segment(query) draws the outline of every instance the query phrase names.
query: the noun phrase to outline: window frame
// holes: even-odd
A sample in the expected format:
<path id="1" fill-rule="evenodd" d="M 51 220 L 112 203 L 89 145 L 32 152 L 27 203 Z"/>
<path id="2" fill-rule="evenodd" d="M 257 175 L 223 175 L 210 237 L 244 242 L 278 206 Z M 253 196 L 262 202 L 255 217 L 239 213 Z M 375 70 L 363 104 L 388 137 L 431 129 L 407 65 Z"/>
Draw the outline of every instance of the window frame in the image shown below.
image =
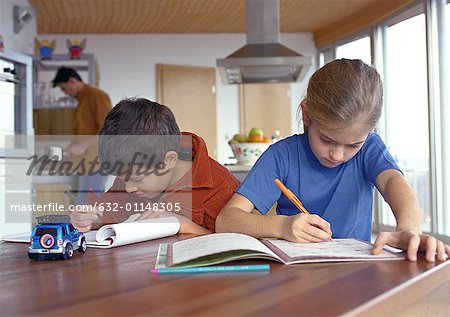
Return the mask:
<path id="1" fill-rule="evenodd" d="M 355 41 L 364 37 L 369 36 L 371 44 L 371 55 L 372 65 L 376 67 L 382 79 L 386 82 L 385 70 L 386 66 L 385 60 L 386 54 L 386 29 L 391 26 L 420 14 L 425 14 L 427 65 L 429 136 L 431 219 L 431 229 L 428 233 L 432 234 L 446 243 L 450 243 L 450 235 L 443 235 L 437 232 L 443 232 L 450 227 L 450 216 L 445 217 L 445 210 L 450 208 L 450 199 L 446 194 L 450 186 L 445 183 L 450 180 L 446 175 L 450 175 L 450 164 L 444 165 L 450 159 L 446 156 L 449 150 L 445 151 L 442 136 L 443 132 L 442 127 L 446 125 L 441 114 L 445 109 L 445 104 L 450 105 L 450 97 L 445 88 L 450 85 L 450 75 L 439 65 L 447 65 L 446 50 L 450 49 L 450 44 L 445 42 L 445 22 L 450 24 L 450 21 L 445 21 L 445 6 L 450 3 L 450 0 L 421 0 L 414 2 L 397 13 L 386 18 L 372 27 L 361 30 L 318 49 L 317 60 L 320 67 L 336 58 L 337 47 Z M 376 192 L 374 202 L 373 229 L 374 234 L 384 231 L 391 231 L 396 230 L 394 226 L 382 224 L 382 205 L 383 199 L 380 194 Z M 384 112 L 376 128 L 377 132 L 383 136 L 387 134 Z"/>

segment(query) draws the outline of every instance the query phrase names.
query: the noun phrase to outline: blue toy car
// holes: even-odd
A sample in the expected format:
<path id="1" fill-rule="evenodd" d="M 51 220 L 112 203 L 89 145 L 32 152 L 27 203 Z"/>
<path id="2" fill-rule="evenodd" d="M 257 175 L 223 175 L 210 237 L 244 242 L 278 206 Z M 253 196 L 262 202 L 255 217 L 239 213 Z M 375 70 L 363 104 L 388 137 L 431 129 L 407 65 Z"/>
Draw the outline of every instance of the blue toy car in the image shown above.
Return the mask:
<path id="1" fill-rule="evenodd" d="M 68 260 L 72 258 L 75 249 L 81 252 L 86 252 L 87 246 L 86 240 L 84 234 L 75 229 L 71 223 L 46 223 L 36 225 L 32 232 L 30 240 L 30 245 L 28 249 L 28 257 L 35 260 L 44 259 L 52 259 L 61 258 Z"/>

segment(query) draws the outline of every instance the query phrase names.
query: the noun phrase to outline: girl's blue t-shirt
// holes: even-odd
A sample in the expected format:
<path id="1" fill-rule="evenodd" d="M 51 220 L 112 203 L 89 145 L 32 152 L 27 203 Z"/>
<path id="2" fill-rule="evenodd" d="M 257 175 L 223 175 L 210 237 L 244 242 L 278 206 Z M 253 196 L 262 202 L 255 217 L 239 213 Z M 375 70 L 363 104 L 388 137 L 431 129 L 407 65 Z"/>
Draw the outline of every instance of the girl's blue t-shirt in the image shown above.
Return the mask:
<path id="1" fill-rule="evenodd" d="M 373 194 L 377 176 L 383 171 L 391 169 L 400 170 L 394 159 L 388 151 L 385 144 L 376 133 L 371 132 L 362 147 L 352 159 L 334 168 L 327 168 L 320 163 L 311 150 L 307 133 L 299 135 L 295 135 L 279 141 L 268 148 L 258 160 L 239 188 L 237 192 L 251 201 L 257 210 L 264 214 L 277 202 L 277 215 L 294 215 L 300 212 L 273 182 L 277 178 L 298 197 L 309 212 L 318 215 L 330 223 L 334 238 L 355 238 L 370 241 L 371 237 L 372 221 Z"/>

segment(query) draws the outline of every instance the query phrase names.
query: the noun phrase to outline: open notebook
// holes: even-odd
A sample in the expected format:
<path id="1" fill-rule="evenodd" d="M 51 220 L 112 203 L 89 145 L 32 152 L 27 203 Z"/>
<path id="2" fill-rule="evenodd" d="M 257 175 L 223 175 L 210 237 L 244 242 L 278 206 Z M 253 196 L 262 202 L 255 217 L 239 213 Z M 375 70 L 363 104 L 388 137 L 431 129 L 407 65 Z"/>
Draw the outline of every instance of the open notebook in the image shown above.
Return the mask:
<path id="1" fill-rule="evenodd" d="M 232 233 L 217 233 L 180 241 L 170 244 L 160 244 L 155 269 L 170 267 L 191 267 L 204 266 L 244 259 L 263 259 L 272 260 L 287 264 L 322 262 L 363 261 L 396 260 L 401 260 L 405 258 L 404 253 L 395 253 L 384 249 L 380 255 L 371 255 L 372 244 L 354 239 L 336 239 L 332 241 L 313 243 L 295 243 L 283 240 L 267 239 L 257 239 L 247 235 Z"/>

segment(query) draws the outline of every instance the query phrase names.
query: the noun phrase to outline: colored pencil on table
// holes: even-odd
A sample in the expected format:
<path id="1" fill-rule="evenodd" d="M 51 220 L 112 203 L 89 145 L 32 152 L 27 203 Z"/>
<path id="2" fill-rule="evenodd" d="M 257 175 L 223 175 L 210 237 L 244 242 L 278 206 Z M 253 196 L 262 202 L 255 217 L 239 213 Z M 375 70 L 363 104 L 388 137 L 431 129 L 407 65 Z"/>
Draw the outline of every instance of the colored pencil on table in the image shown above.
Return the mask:
<path id="1" fill-rule="evenodd" d="M 245 265 L 223 266 L 215 266 L 193 267 L 188 267 L 184 268 L 182 267 L 152 269 L 150 273 L 159 274 L 181 274 L 204 273 L 224 273 L 243 272 L 270 271 L 270 264 L 263 264 L 261 265 Z"/>
<path id="2" fill-rule="evenodd" d="M 298 198 L 296 197 L 294 193 L 285 186 L 279 179 L 275 179 L 274 181 L 276 185 L 280 188 L 283 193 L 302 213 L 309 214 L 309 213 Z"/>

